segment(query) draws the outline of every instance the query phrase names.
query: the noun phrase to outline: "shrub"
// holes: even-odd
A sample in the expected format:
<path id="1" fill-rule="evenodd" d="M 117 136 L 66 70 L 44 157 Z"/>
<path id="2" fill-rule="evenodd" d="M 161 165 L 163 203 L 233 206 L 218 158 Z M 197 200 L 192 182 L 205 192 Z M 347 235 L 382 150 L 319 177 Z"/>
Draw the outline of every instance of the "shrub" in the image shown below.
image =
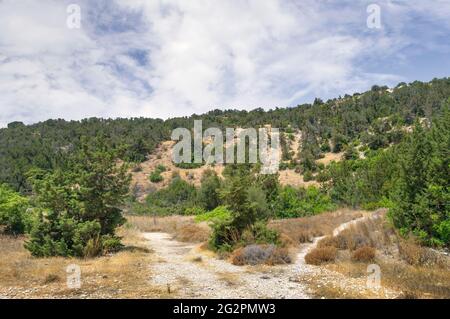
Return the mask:
<path id="1" fill-rule="evenodd" d="M 196 188 L 179 177 L 179 175 L 175 175 L 168 186 L 157 191 L 149 194 L 146 199 L 148 210 L 158 215 L 166 215 L 181 214 L 185 213 L 187 208 L 192 208 L 199 205 L 196 204 L 197 192 Z"/>
<path id="2" fill-rule="evenodd" d="M 152 183 L 158 183 L 164 180 L 163 179 L 163 178 L 161 174 L 160 175 L 160 171 L 156 170 L 157 171 L 153 171 L 150 175 L 149 178 Z"/>
<path id="3" fill-rule="evenodd" d="M 36 203 L 39 207 L 36 211 L 36 216 L 33 220 L 30 231 L 30 237 L 24 246 L 35 256 L 43 257 L 54 256 L 66 256 L 89 257 L 95 256 L 117 247 L 119 239 L 115 235 L 115 229 L 126 221 L 120 213 L 129 192 L 130 178 L 127 165 L 118 166 L 116 162 L 117 154 L 107 151 L 104 141 L 100 139 L 89 144 L 83 140 L 80 153 L 75 153 L 69 158 L 67 166 L 64 170 L 58 169 L 50 173 L 31 176 L 31 181 L 36 197 Z"/>
<path id="4" fill-rule="evenodd" d="M 407 263 L 414 266 L 425 266 L 436 265 L 441 266 L 446 264 L 444 258 L 430 248 L 422 247 L 410 240 L 409 241 L 401 240 L 398 245 L 400 257 Z"/>
<path id="5" fill-rule="evenodd" d="M 231 218 L 231 211 L 229 210 L 224 206 L 221 206 L 217 207 L 213 210 L 196 216 L 195 219 L 196 222 L 200 222 L 207 221 L 205 222 L 216 221 L 222 221 L 227 220 Z"/>
<path id="6" fill-rule="evenodd" d="M 241 240 L 244 245 L 253 244 L 269 244 L 280 245 L 280 237 L 279 233 L 275 230 L 268 228 L 265 222 L 259 221 L 252 225 L 243 231 Z"/>
<path id="7" fill-rule="evenodd" d="M 0 185 L 0 225 L 5 227 L 4 231 L 7 233 L 14 234 L 14 235 L 24 233 L 26 226 L 26 212 L 28 205 L 28 200 L 12 190 L 6 185 Z"/>
<path id="8" fill-rule="evenodd" d="M 348 248 L 347 238 L 341 235 L 336 235 L 338 236 L 328 236 L 319 241 L 318 246 L 319 247 L 332 247 L 343 250 Z"/>
<path id="9" fill-rule="evenodd" d="M 203 207 L 195 206 L 191 206 L 193 207 L 189 207 L 185 208 L 184 213 L 184 215 L 193 216 L 197 216 L 202 215 L 206 213 L 205 209 Z"/>
<path id="10" fill-rule="evenodd" d="M 335 207 L 328 195 L 321 192 L 318 188 L 311 186 L 305 189 L 303 188 L 296 189 L 290 186 L 285 186 L 279 193 L 274 205 L 275 214 L 277 218 L 294 218 L 314 215 L 334 209 Z"/>
<path id="11" fill-rule="evenodd" d="M 209 246 L 212 250 L 217 251 L 232 251 L 235 244 L 240 241 L 241 235 L 239 230 L 233 225 L 233 221 L 231 217 L 223 220 L 214 220 L 211 225 L 212 231 L 211 236 L 209 242 Z"/>
<path id="12" fill-rule="evenodd" d="M 373 247 L 368 246 L 364 246 L 355 250 L 352 254 L 351 258 L 353 261 L 360 262 L 370 262 L 374 260 L 376 251 Z"/>
<path id="13" fill-rule="evenodd" d="M 102 248 L 104 253 L 114 253 L 120 250 L 124 247 L 120 240 L 120 238 L 113 236 L 103 236 L 102 244 Z"/>
<path id="14" fill-rule="evenodd" d="M 235 250 L 231 257 L 233 265 L 238 265 L 240 266 L 250 264 L 248 265 L 266 264 L 270 265 L 291 263 L 292 261 L 288 253 L 287 249 L 283 248 L 276 247 L 275 245 L 251 245 Z"/>
<path id="15" fill-rule="evenodd" d="M 167 170 L 165 166 L 161 164 L 159 164 L 158 166 L 157 164 L 156 170 L 160 172 L 165 172 Z"/>
<path id="16" fill-rule="evenodd" d="M 307 170 L 309 171 L 304 172 L 303 179 L 306 182 L 310 181 L 314 179 L 312 174 L 311 171 Z"/>
<path id="17" fill-rule="evenodd" d="M 318 265 L 325 263 L 334 261 L 337 255 L 337 249 L 333 247 L 317 247 L 310 252 L 305 256 L 305 260 L 307 264 Z"/>

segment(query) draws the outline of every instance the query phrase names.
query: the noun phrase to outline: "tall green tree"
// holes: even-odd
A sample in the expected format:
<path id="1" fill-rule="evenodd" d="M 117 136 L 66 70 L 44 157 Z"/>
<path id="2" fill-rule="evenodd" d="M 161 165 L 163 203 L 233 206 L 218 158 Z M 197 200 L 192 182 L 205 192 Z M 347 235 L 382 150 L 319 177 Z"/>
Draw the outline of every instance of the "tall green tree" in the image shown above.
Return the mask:
<path id="1" fill-rule="evenodd" d="M 92 142 L 83 141 L 81 150 L 71 157 L 65 170 L 58 169 L 50 173 L 44 174 L 35 174 L 32 178 L 32 183 L 37 203 L 41 211 L 30 232 L 30 239 L 26 246 L 35 256 L 51 256 L 55 255 L 70 256 L 94 256 L 106 251 L 117 249 L 120 245 L 119 239 L 115 235 L 115 229 L 124 223 L 121 208 L 128 193 L 130 178 L 125 165 L 119 165 L 116 160 L 117 156 L 114 152 L 108 150 L 101 138 Z"/>
<path id="2" fill-rule="evenodd" d="M 447 109 L 442 116 L 434 121 L 430 130 L 417 122 L 413 131 L 400 151 L 399 159 L 400 163 L 400 172 L 393 198 L 396 206 L 391 210 L 390 215 L 395 225 L 405 234 L 411 232 L 418 237 L 425 243 L 440 246 L 450 246 L 450 197 L 449 193 L 450 177 L 450 158 L 449 154 L 450 146 L 450 113 Z"/>

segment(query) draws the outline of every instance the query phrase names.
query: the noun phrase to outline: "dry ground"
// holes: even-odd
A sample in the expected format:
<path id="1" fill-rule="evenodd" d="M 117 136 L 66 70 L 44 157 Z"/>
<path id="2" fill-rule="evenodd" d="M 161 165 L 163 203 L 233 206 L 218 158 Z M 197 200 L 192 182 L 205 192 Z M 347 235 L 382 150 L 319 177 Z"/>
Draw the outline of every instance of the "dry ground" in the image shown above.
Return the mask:
<path id="1" fill-rule="evenodd" d="M 381 271 L 381 282 L 382 286 L 399 292 L 399 298 L 450 298 L 450 257 L 444 252 L 422 247 L 413 241 L 401 238 L 389 224 L 385 215 L 385 211 L 378 211 L 373 216 L 351 226 L 337 234 L 325 238 L 318 243 L 318 247 L 332 247 L 339 250 L 335 261 L 320 265 L 324 269 L 339 273 L 348 278 L 361 279 L 367 278 L 367 264 L 375 264 L 379 266 Z M 342 296 L 342 290 L 333 286 L 320 285 L 316 292 L 319 295 L 325 295 L 332 298 Z M 371 247 L 375 252 L 374 257 L 369 260 L 358 261 L 355 252 L 362 247 Z M 357 295 L 346 295 L 350 297 L 360 297 Z"/>
<path id="2" fill-rule="evenodd" d="M 227 260 L 221 260 L 213 253 L 205 249 L 203 244 L 210 232 L 206 223 L 195 224 L 192 217 L 174 216 L 155 219 L 149 216 L 128 216 L 128 223 L 119 230 L 127 249 L 116 254 L 93 259 L 33 258 L 23 247 L 24 238 L 0 237 L 0 298 L 158 298 L 209 297 L 298 298 L 450 298 L 450 274 L 446 255 L 440 252 L 431 252 L 409 242 L 394 242 L 398 239 L 373 213 L 345 209 L 312 217 L 270 222 L 270 227 L 279 229 L 292 254 L 293 264 L 272 266 L 234 266 Z M 305 255 L 321 245 L 333 243 L 335 237 L 353 238 L 357 235 L 365 237 L 376 249 L 375 263 L 381 267 L 382 290 L 367 289 L 366 284 L 368 262 L 356 262 L 351 259 L 352 249 L 339 249 L 337 260 L 316 266 L 305 264 Z M 73 263 L 80 265 L 82 272 L 82 287 L 76 291 L 66 287 L 66 266 Z"/>
<path id="3" fill-rule="evenodd" d="M 31 257 L 28 251 L 23 248 L 24 237 L 13 238 L 8 236 L 0 236 L 0 297 L 7 298 L 152 298 L 164 296 L 168 293 L 148 284 L 148 278 L 152 275 L 148 265 L 153 263 L 154 254 L 149 249 L 147 243 L 136 231 L 124 228 L 119 231 L 120 235 L 124 237 L 125 250 L 113 255 L 90 259 L 77 259 L 56 257 L 48 258 L 37 258 Z M 66 282 L 67 275 L 66 267 L 71 264 L 78 264 L 81 268 L 81 281 L 82 285 L 80 289 L 68 289 Z"/>

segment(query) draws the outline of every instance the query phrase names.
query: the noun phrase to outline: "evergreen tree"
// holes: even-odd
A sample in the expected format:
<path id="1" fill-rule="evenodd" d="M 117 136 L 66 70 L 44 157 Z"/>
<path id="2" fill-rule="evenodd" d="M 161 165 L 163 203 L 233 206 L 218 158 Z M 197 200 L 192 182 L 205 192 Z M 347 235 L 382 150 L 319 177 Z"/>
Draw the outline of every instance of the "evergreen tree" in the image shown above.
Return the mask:
<path id="1" fill-rule="evenodd" d="M 59 169 L 47 174 L 35 174 L 32 178 L 32 184 L 40 210 L 39 215 L 32 227 L 30 234 L 30 240 L 25 244 L 34 256 L 51 256 L 55 255 L 68 256 L 94 256 L 106 251 L 115 250 L 120 247 L 120 241 L 115 235 L 115 229 L 125 221 L 121 213 L 121 209 L 128 191 L 130 178 L 127 173 L 127 166 L 117 164 L 115 154 L 107 150 L 105 143 L 101 139 L 91 143 L 83 140 L 81 150 L 69 160 L 67 169 L 63 170 Z"/>

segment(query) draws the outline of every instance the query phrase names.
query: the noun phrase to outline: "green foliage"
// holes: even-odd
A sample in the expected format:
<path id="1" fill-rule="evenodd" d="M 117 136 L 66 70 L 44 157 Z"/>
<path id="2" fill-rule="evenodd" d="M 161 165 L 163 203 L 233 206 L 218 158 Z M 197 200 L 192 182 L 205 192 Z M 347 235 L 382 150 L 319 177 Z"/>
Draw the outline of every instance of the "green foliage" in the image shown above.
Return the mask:
<path id="1" fill-rule="evenodd" d="M 329 196 L 325 194 L 315 187 L 311 186 L 305 189 L 300 188 L 296 189 L 290 186 L 286 186 L 281 190 L 278 198 L 275 204 L 275 216 L 278 218 L 294 218 L 315 215 L 325 211 L 329 211 L 335 208 Z"/>
<path id="2" fill-rule="evenodd" d="M 219 178 L 215 172 L 211 170 L 206 170 L 203 174 L 201 181 L 201 185 L 198 194 L 198 200 L 201 204 L 205 210 L 209 211 L 215 208 L 220 204 L 219 192 L 220 186 L 221 188 L 221 183 Z"/>
<path id="3" fill-rule="evenodd" d="M 204 127 L 256 127 L 270 123 L 273 127 L 286 128 L 286 134 L 300 128 L 307 141 L 301 147 L 309 157 L 305 167 L 313 165 L 311 158 L 315 158 L 328 149 L 324 147 L 331 139 L 334 153 L 343 150 L 345 145 L 362 136 L 369 131 L 374 132 L 375 141 L 369 141 L 372 148 L 383 147 L 388 142 L 399 141 L 400 136 L 394 136 L 386 129 L 391 125 L 409 125 L 418 117 L 426 117 L 430 119 L 440 113 L 450 94 L 450 78 L 434 79 L 429 83 L 415 82 L 395 88 L 392 93 L 382 90 L 370 91 L 342 99 L 331 99 L 325 103 L 306 104 L 291 108 L 279 108 L 264 112 L 261 108 L 252 111 L 238 110 L 214 110 L 202 115 L 169 119 L 165 121 L 145 118 L 119 119 L 101 119 L 93 118 L 77 121 L 51 120 L 27 126 L 22 123 L 9 123 L 8 128 L 0 129 L 0 183 L 8 183 L 15 191 L 26 192 L 32 189 L 24 175 L 32 168 L 51 170 L 63 167 L 68 156 L 78 151 L 81 145 L 81 137 L 85 136 L 90 139 L 103 135 L 108 149 L 117 151 L 119 158 L 131 162 L 140 162 L 162 141 L 170 139 L 171 130 L 178 127 L 193 127 L 193 120 L 202 119 Z M 179 167 L 192 168 L 204 165 L 184 163 Z M 289 151 L 286 147 L 283 156 L 287 156 Z M 391 123 L 379 120 L 388 118 Z M 397 135 L 400 130 L 396 129 Z"/>
<path id="4" fill-rule="evenodd" d="M 443 116 L 433 122 L 431 129 L 425 128 L 417 122 L 414 130 L 399 150 L 399 175 L 393 196 L 395 204 L 390 211 L 390 215 L 396 227 L 402 229 L 403 233 L 411 232 L 425 243 L 429 245 L 450 246 L 449 240 L 450 198 L 449 192 L 450 178 L 449 170 L 450 166 L 450 112 L 447 108 Z"/>
<path id="5" fill-rule="evenodd" d="M 261 242 L 270 240 L 271 244 L 274 240 L 274 233 L 266 229 L 261 225 L 265 225 L 271 214 L 271 197 L 275 197 L 278 191 L 278 184 L 270 177 L 264 177 L 258 176 L 255 172 L 257 168 L 253 170 L 247 165 L 232 165 L 223 172 L 226 178 L 220 191 L 220 196 L 230 213 L 228 218 L 224 213 L 221 219 L 213 221 L 212 226 L 213 230 L 210 241 L 210 246 L 216 250 L 226 250 L 231 249 L 241 244 L 245 238 L 251 237 Z"/>
<path id="6" fill-rule="evenodd" d="M 68 160 L 68 165 L 64 171 L 58 169 L 53 172 L 43 173 L 35 172 L 31 179 L 36 198 L 40 211 L 30 230 L 30 239 L 26 244 L 26 248 L 35 256 L 68 256 L 91 257 L 102 253 L 106 249 L 111 250 L 112 242 L 117 242 L 115 235 L 115 229 L 124 223 L 120 208 L 123 204 L 128 193 L 130 178 L 125 165 L 117 166 L 115 161 L 116 155 L 108 151 L 104 143 L 100 139 L 92 143 L 83 142 L 81 150 Z"/>
<path id="7" fill-rule="evenodd" d="M 228 210 L 226 206 L 219 206 L 214 209 L 214 210 L 200 214 L 195 217 L 195 221 L 198 222 L 222 222 L 228 220 L 232 217 L 232 214 L 230 210 Z"/>
<path id="8" fill-rule="evenodd" d="M 165 166 L 160 164 L 161 165 L 158 165 L 154 171 L 150 173 L 149 178 L 149 180 L 153 183 L 158 183 L 163 181 L 164 179 L 161 173 L 166 171 L 166 167 Z"/>
<path id="9" fill-rule="evenodd" d="M 158 183 L 162 181 L 163 181 L 163 177 L 161 176 L 161 172 L 158 170 L 156 170 L 151 173 L 150 172 L 149 178 L 152 183 Z"/>
<path id="10" fill-rule="evenodd" d="M 365 160 L 345 161 L 331 164 L 325 174 L 331 178 L 332 182 L 332 186 L 330 190 L 330 195 L 333 201 L 348 206 L 357 207 L 365 205 L 369 203 L 377 203 L 384 197 L 389 197 L 389 193 L 392 188 L 397 170 L 397 155 L 393 150 L 383 151 L 380 150 L 373 153 Z"/>
<path id="11" fill-rule="evenodd" d="M 197 206 L 197 191 L 195 187 L 182 179 L 177 175 L 172 178 L 172 179 L 168 186 L 148 195 L 146 200 L 148 211 L 158 215 L 163 215 L 182 214 L 189 208 Z"/>
<path id="12" fill-rule="evenodd" d="M 309 171 L 305 171 L 303 176 L 303 180 L 306 182 L 313 180 L 314 178 L 313 173 L 312 175 L 311 171 L 307 170 Z"/>
<path id="13" fill-rule="evenodd" d="M 253 244 L 270 244 L 279 245 L 281 244 L 280 240 L 280 236 L 278 232 L 274 230 L 268 228 L 266 223 L 262 221 L 257 221 L 243 232 L 240 245 L 245 246 Z"/>
<path id="14" fill-rule="evenodd" d="M 359 154 L 355 147 L 351 146 L 348 146 L 344 153 L 344 159 L 347 160 L 355 160 L 359 158 Z"/>
<path id="15" fill-rule="evenodd" d="M 0 225 L 5 227 L 4 231 L 7 233 L 17 235 L 25 232 L 27 223 L 29 221 L 29 217 L 26 212 L 28 205 L 28 200 L 24 197 L 10 189 L 7 185 L 0 185 Z"/>
<path id="16" fill-rule="evenodd" d="M 167 169 L 164 165 L 160 164 L 158 166 L 157 164 L 156 170 L 162 173 L 163 171 L 164 173 Z"/>
<path id="17" fill-rule="evenodd" d="M 204 208 L 199 206 L 191 206 L 193 207 L 189 207 L 185 208 L 184 213 L 184 215 L 191 216 L 196 216 L 205 214 L 206 212 Z"/>

